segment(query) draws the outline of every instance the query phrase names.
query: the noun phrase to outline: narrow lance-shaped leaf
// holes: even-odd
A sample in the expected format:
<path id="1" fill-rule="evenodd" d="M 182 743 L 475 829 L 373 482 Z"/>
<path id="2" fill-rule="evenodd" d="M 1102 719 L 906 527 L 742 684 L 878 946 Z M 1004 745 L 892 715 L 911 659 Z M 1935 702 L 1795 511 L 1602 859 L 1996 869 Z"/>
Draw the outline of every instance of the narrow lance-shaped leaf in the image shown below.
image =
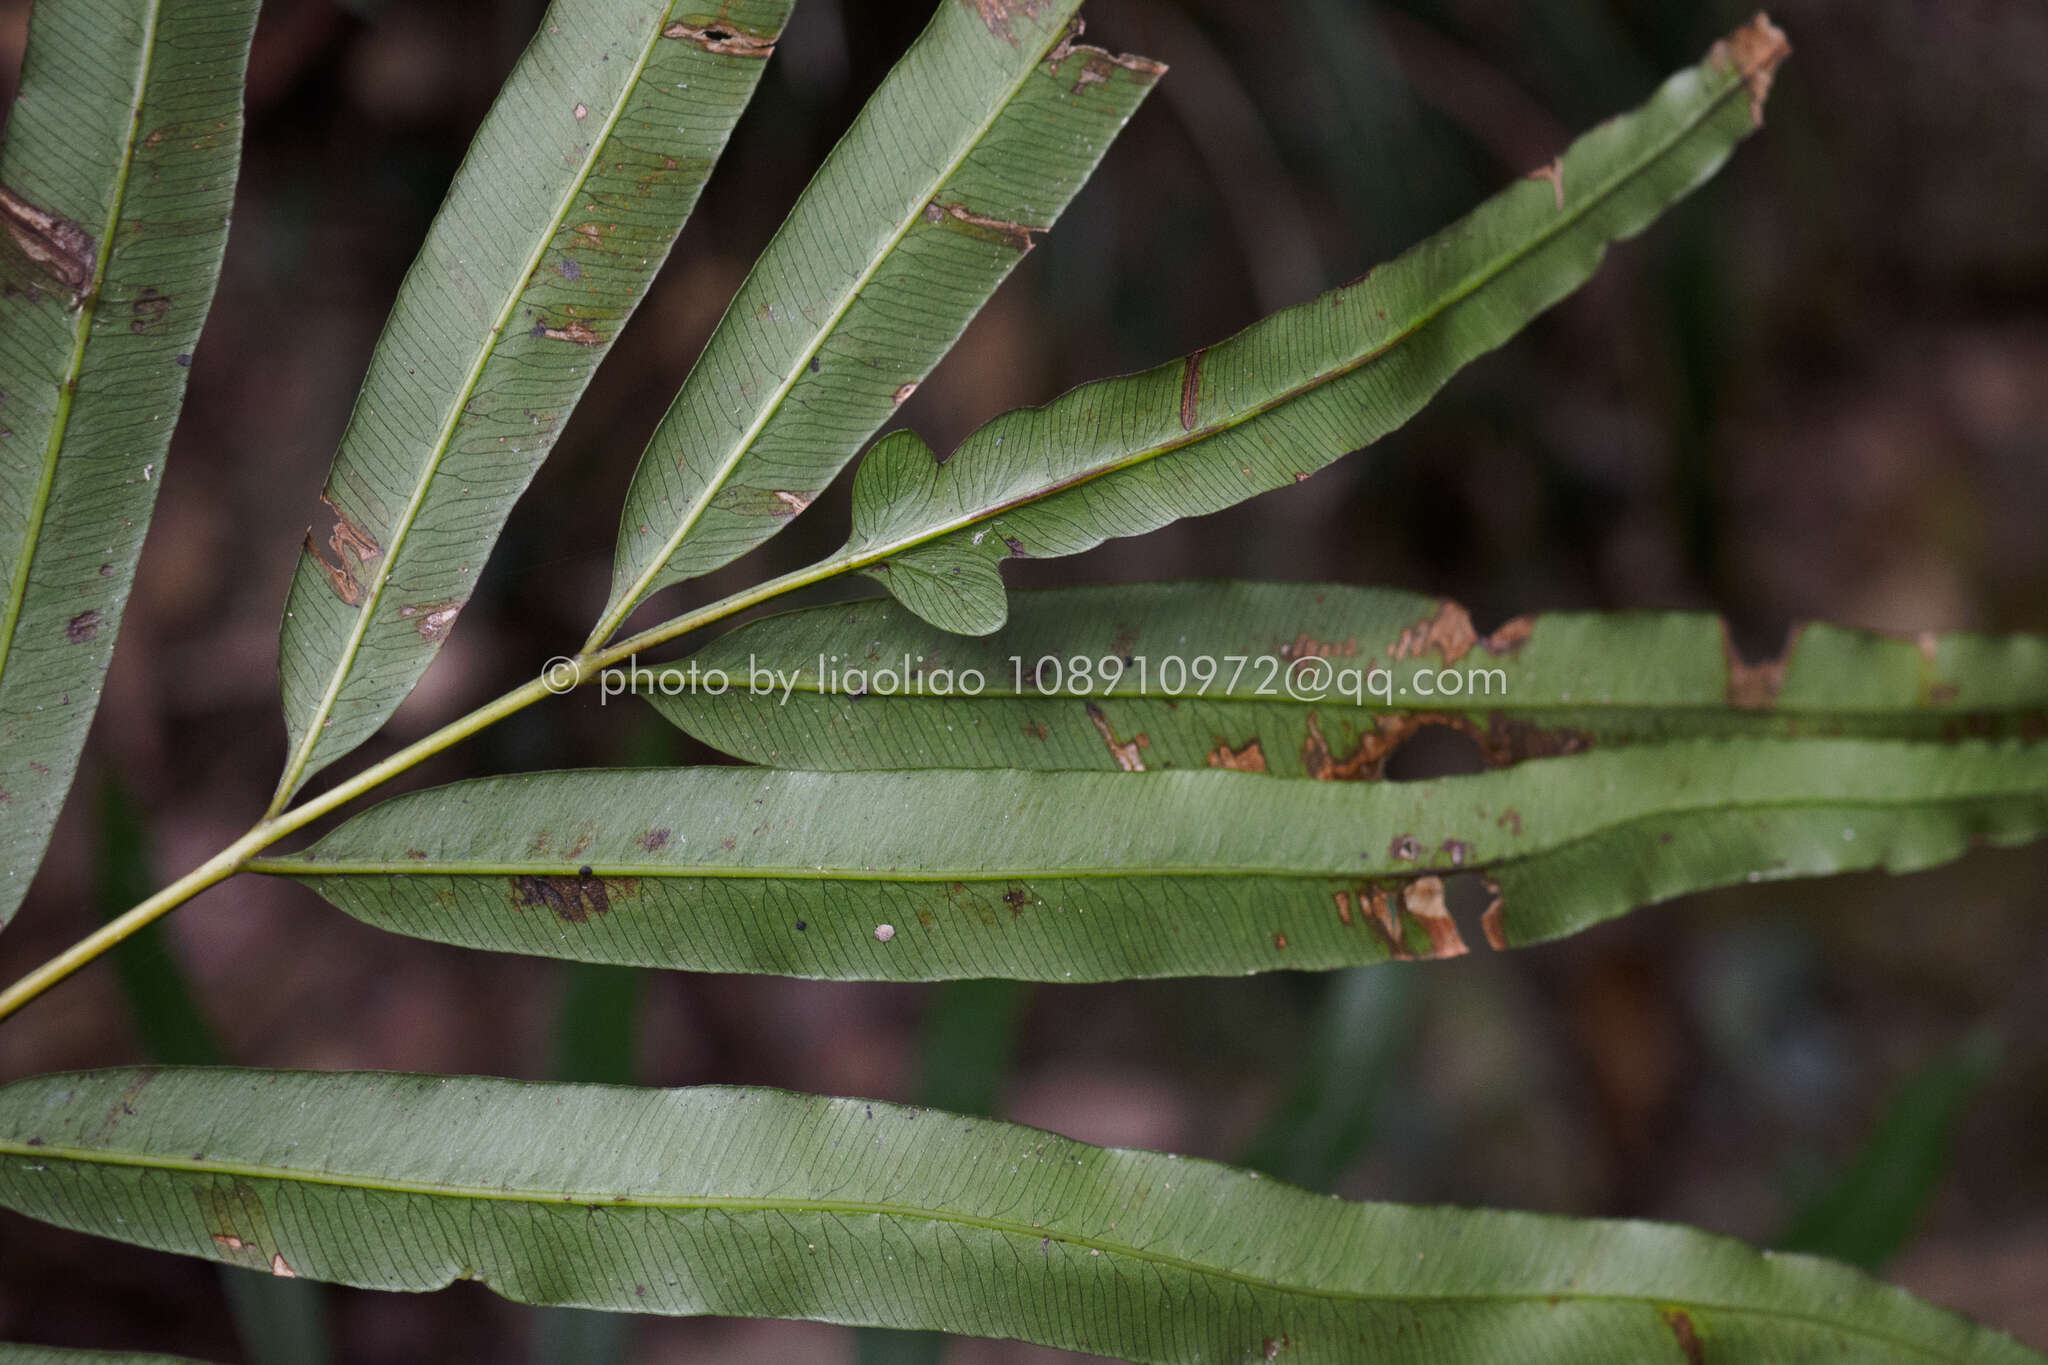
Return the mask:
<path id="1" fill-rule="evenodd" d="M 240 152 L 242 87 L 256 1 L 42 0 L 33 9 L 20 93 L 0 149 L 0 598 L 0 926 L 10 919 L 28 888 L 73 778 L 116 641 L 197 341 L 219 275 Z"/>
<path id="2" fill-rule="evenodd" d="M 33 1218 L 145 1246 L 377 1289 L 423 1291 L 471 1277 L 511 1300 L 646 1312 L 804 1318 L 1014 1338 L 1145 1362 L 1288 1360 L 1296 1365 L 1751 1360 L 2040 1365 L 2016 1342 L 1827 1260 L 1760 1253 L 1735 1241 L 1668 1225 L 1343 1202 L 1206 1161 L 1084 1145 L 1037 1129 L 881 1103 L 732 1088 L 646 1090 L 372 1073 L 114 1070 L 30 1078 L 0 1089 L 0 1200 Z"/>
<path id="3" fill-rule="evenodd" d="M 298 877 L 355 917 L 401 933 L 478 948 L 696 970 L 769 972 L 805 977 L 914 980 L 977 977 L 1078 981 L 1327 968 L 1466 951 L 1445 879 L 1486 880 L 1485 937 L 1497 947 L 1552 938 L 1677 894 L 1726 884 L 1870 868 L 1916 870 L 1958 857 L 1974 842 L 2017 844 L 2048 830 L 2048 768 L 2041 746 L 1968 741 L 1949 746 L 1854 740 L 1693 741 L 1530 762 L 1501 772 L 1415 783 L 1279 782 L 1239 773 L 806 773 L 715 768 L 565 772 L 480 780 L 396 798 L 346 823 L 303 854 L 251 864 Z"/>
<path id="4" fill-rule="evenodd" d="M 484 122 L 398 295 L 327 482 L 321 527 L 310 531 L 288 598 L 280 646 L 284 701 L 291 745 L 276 801 L 281 806 L 309 775 L 374 734 L 422 675 L 453 626 L 511 509 L 552 446 L 597 365 L 645 293 L 756 86 L 791 0 L 735 0 L 712 10 L 700 0 L 561 0 L 550 8 Z"/>
<path id="5" fill-rule="evenodd" d="M 1533 317 L 1590 278 L 1609 243 L 1635 234 L 1715 171 L 1757 124 L 1774 70 L 1788 50 L 1782 35 L 1761 16 L 1716 46 L 1702 65 L 1674 75 L 1647 104 L 1584 135 L 1540 175 L 1513 186 L 1452 227 L 1357 281 L 1267 319 L 1223 343 L 1141 374 L 1082 386 L 1046 406 L 1007 413 L 978 430 L 942 463 L 908 431 L 887 437 L 866 457 L 854 482 L 854 533 L 832 564 L 870 573 L 916 613 L 951 631 L 986 634 L 1004 620 L 1001 559 L 1073 554 L 1308 478 L 1315 470 L 1400 426 L 1462 366 L 1503 343 Z"/>
<path id="6" fill-rule="evenodd" d="M 1076 44 L 1069 20 L 1080 0 L 1023 4 L 946 1 L 828 158 L 739 291 L 643 456 L 623 516 L 611 601 L 592 639 L 603 639 L 650 591 L 725 564 L 770 537 L 808 504 L 928 374 L 1039 235 L 1052 226 L 1164 68 L 1150 61 Z"/>
<path id="7" fill-rule="evenodd" d="M 829 605 L 766 618 L 729 633 L 679 666 L 608 674 L 606 691 L 632 685 L 674 722 L 707 743 L 755 763 L 818 770 L 949 767 L 1144 770 L 1211 767 L 1324 779 L 1376 779 L 1405 740 L 1434 726 L 1465 733 L 1491 765 L 1625 744 L 1707 736 L 2048 737 L 2048 638 L 1931 633 L 1909 638 L 1814 624 L 1796 629 L 1782 658 L 1751 662 L 1737 656 L 1718 617 L 1695 613 L 1547 613 L 1513 620 L 1482 636 L 1459 604 L 1405 592 L 1342 586 L 1211 582 L 1014 592 L 1006 627 L 987 637 L 960 637 L 927 624 L 890 598 Z"/>

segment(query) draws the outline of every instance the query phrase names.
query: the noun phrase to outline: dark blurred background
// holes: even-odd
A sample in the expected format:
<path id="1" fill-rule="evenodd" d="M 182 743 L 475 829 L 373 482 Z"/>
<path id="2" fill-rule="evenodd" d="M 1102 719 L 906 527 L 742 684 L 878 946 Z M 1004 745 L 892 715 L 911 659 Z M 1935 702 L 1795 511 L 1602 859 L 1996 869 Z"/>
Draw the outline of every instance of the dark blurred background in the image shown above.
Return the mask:
<path id="1" fill-rule="evenodd" d="M 240 1064 L 546 1075 L 577 1068 L 662 1085 L 725 1081 L 897 1099 L 946 1096 L 1084 1139 L 1248 1161 L 1352 1196 L 1683 1220 L 1769 1244 L 1809 1241 L 1857 1179 L 1881 1171 L 1899 1229 L 1855 1235 L 1891 1278 L 2048 1348 L 2048 848 L 1979 854 L 1937 873 L 1746 888 L 1647 911 L 1564 944 L 1433 967 L 1107 987 L 923 988 L 586 970 L 381 936 L 286 883 L 237 879 L 176 914 L 162 941 L 226 1058 Z M 1406 430 L 1300 486 L 1077 559 L 1010 566 L 1026 584 L 1233 575 L 1401 586 L 1465 600 L 1481 627 L 1540 608 L 1691 607 L 1727 612 L 1745 649 L 1770 650 L 1804 616 L 1890 629 L 2048 630 L 2048 7 L 2019 0 L 1788 0 L 1772 10 L 1795 44 L 1758 138 L 1720 176 L 1508 348 L 1474 366 Z M 284 751 L 274 657 L 291 565 L 382 318 L 473 129 L 541 12 L 532 0 L 268 0 L 251 69 L 248 141 L 228 258 L 93 742 L 39 883 L 0 948 L 9 979 L 88 930 L 139 875 L 158 885 L 238 835 L 263 806 Z M 1093 182 L 900 415 L 943 450 L 998 411 L 1186 351 L 1363 271 L 1557 152 L 1574 132 L 1634 102 L 1747 14 L 1729 5 L 1571 0 L 1099 0 L 1089 37 L 1173 65 Z M 581 637 L 604 596 L 620 501 L 641 445 L 743 273 L 841 129 L 924 21 L 926 4 L 806 0 L 673 258 L 516 516 L 454 638 L 370 757 L 496 694 Z M 89 1240 L 0 1216 L 0 1337 L 249 1359 L 213 1267 Z M 321 1291 L 339 1361 L 510 1361 L 581 1331 L 465 1284 L 429 1297 Z M 411 774 L 408 785 L 541 766 L 709 760 L 647 713 L 578 696 L 530 710 Z M 167 1048 L 103 963 L 0 1029 L 0 1077 L 138 1060 Z M 639 1320 L 622 1346 L 637 1361 L 837 1361 L 904 1348 L 831 1327 L 765 1322 Z M 844 486 L 762 551 L 686 591 L 699 601 L 836 547 L 845 530 Z M 0 93 L 12 94 L 28 6 L 0 0 Z M 1008 1344 L 970 1343 L 955 1362 L 1072 1359 Z M 959 1046 L 927 1054 L 926 1021 Z M 604 1040 L 637 1021 L 631 1054 Z"/>

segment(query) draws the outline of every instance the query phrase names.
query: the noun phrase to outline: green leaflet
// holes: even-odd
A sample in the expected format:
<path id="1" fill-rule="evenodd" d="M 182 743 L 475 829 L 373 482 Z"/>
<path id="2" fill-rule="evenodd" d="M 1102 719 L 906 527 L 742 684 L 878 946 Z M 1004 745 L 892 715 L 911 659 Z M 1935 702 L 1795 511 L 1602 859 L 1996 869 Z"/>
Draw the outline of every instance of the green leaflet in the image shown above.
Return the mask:
<path id="1" fill-rule="evenodd" d="M 186 372 L 218 278 L 239 160 L 243 76 L 256 10 L 256 0 L 39 0 L 32 13 L 21 87 L 0 152 L 0 606 L 0 926 L 10 919 L 28 888 L 69 788 L 115 644 L 185 389 Z"/>
<path id="2" fill-rule="evenodd" d="M 637 603 L 659 587 L 718 568 L 770 537 L 807 506 L 933 368 L 1040 233 L 1052 226 L 1164 68 L 1075 43 L 1069 20 L 1081 0 L 971 5 L 947 0 L 821 168 L 742 286 L 641 459 L 623 515 L 612 595 L 592 642 L 608 637 Z"/>
<path id="3" fill-rule="evenodd" d="M 770 972 L 803 977 L 914 980 L 980 977 L 1076 981 L 1317 969 L 1466 951 L 1445 903 L 1445 876 L 1483 874 L 1494 891 L 1483 929 L 1497 947 L 1556 937 L 1647 904 L 1706 887 L 1865 868 L 1919 869 L 1958 857 L 1973 841 L 2018 844 L 2048 829 L 2048 768 L 2038 746 L 1965 742 L 1950 746 L 1843 740 L 1694 741 L 1531 762 L 1497 773 L 1412 783 L 1275 782 L 1240 773 L 790 772 L 711 768 L 572 771 L 470 781 L 393 799 L 349 821 L 300 855 L 255 861 L 253 870 L 294 875 L 357 918 L 397 932 L 479 948 L 693 970 Z"/>
<path id="4" fill-rule="evenodd" d="M 1357 281 L 1266 319 L 1221 344 L 1143 373 L 1082 386 L 1043 407 L 1013 411 L 983 426 L 942 463 L 908 431 L 878 442 L 855 478 L 853 535 L 833 563 L 873 575 L 913 611 L 950 631 L 987 634 L 1004 620 L 1001 559 L 1069 555 L 1287 485 L 1398 427 L 1463 365 L 1494 348 L 1593 274 L 1610 242 L 1632 236 L 1712 173 L 1759 122 L 1772 72 L 1788 50 L 1781 34 L 1760 17 L 1715 47 L 1702 65 L 1673 75 L 1645 106 L 1587 132 L 1552 166 L 1501 193 L 1455 225 Z"/>
<path id="5" fill-rule="evenodd" d="M 1425 726 L 1451 727 L 1471 737 L 1490 764 L 1616 745 L 1703 736 L 1985 737 L 2048 734 L 2048 638 L 1929 634 L 1909 639 L 1818 624 L 1798 628 L 1783 659 L 1749 664 L 1734 657 L 1718 617 L 1694 613 L 1548 613 L 1517 620 L 1482 638 L 1458 604 L 1400 591 L 1321 585 L 1208 582 L 1015 592 L 1003 630 L 967 639 L 926 623 L 889 598 L 834 604 L 765 618 L 727 634 L 676 668 L 610 675 L 606 691 L 632 684 L 672 721 L 708 744 L 756 763 L 817 770 L 894 768 L 1157 769 L 1223 767 L 1294 777 L 1377 779 L 1397 746 Z"/>
<path id="6" fill-rule="evenodd" d="M 471 1276 L 510 1299 L 665 1313 L 794 1317 L 1011 1337 L 1142 1361 L 1507 1362 L 1686 1360 L 2039 1362 L 2020 1345 L 1829 1261 L 1760 1253 L 1731 1240 L 1664 1225 L 1341 1202 L 1209 1162 L 1083 1145 L 1036 1129 L 878 1103 L 729 1088 L 645 1090 L 371 1073 L 116 1070 L 32 1078 L 0 1089 L 0 1200 L 31 1217 L 143 1245 L 362 1286 L 419 1291 Z"/>
<path id="7" fill-rule="evenodd" d="M 706 0 L 566 0 L 551 7 L 481 127 L 393 307 L 329 477 L 321 528 L 309 532 L 288 599 L 280 646 L 284 702 L 292 746 L 275 802 L 280 807 L 313 771 L 356 747 L 380 727 L 430 664 L 456 620 L 513 505 L 550 449 L 596 366 L 646 291 L 756 86 L 791 0 L 735 0 L 712 11 Z"/>

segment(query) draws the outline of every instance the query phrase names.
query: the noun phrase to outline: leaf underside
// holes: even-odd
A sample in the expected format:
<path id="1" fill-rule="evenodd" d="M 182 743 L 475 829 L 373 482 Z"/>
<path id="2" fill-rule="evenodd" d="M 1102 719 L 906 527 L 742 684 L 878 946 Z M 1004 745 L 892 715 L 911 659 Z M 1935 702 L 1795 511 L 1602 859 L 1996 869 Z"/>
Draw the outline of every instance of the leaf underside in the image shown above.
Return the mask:
<path id="1" fill-rule="evenodd" d="M 472 1277 L 512 1300 L 658 1313 L 793 1317 L 1015 1338 L 1153 1363 L 1198 1360 L 1332 1362 L 1687 1360 L 2038 1362 L 2020 1345 L 1829 1261 L 1759 1252 L 1724 1238 L 1657 1224 L 1341 1202 L 1209 1162 L 1087 1146 L 1034 1129 L 881 1103 L 724 1088 L 654 1091 L 391 1074 L 119 1070 L 24 1079 L 0 1091 L 0 1199 L 30 1217 L 159 1249 L 366 1287 L 422 1291 Z"/>
<path id="2" fill-rule="evenodd" d="M 612 593 L 598 637 L 608 635 L 639 600 L 662 586 L 716 569 L 769 538 L 803 510 L 930 372 L 1003 279 L 1057 219 L 1164 69 L 1156 63 L 1077 44 L 1069 21 L 1080 0 L 1020 6 L 940 5 L 928 28 L 880 87 L 811 183 L 740 289 L 640 461 L 623 516 Z"/>
<path id="3" fill-rule="evenodd" d="M 286 800 L 308 776 L 374 734 L 420 678 L 453 628 L 513 505 L 551 449 L 597 365 L 645 294 L 758 82 L 791 0 L 737 0 L 709 16 L 697 0 L 565 0 L 552 6 L 484 121 L 392 309 L 329 476 L 320 526 L 309 530 L 289 595 L 279 649 L 291 749 L 277 799 Z"/>
<path id="4" fill-rule="evenodd" d="M 1549 613 L 1517 619 L 1481 636 L 1459 604 L 1411 593 L 1333 585 L 1204 582 L 1012 592 L 1009 623 L 989 637 L 960 637 L 928 624 L 889 598 L 808 608 L 763 619 L 729 633 L 673 669 L 620 674 L 666 717 L 707 744 L 757 764 L 815 770 L 974 768 L 1145 770 L 1220 768 L 1332 780 L 1377 779 L 1404 741 L 1434 726 L 1467 735 L 1490 766 L 1630 744 L 1699 737 L 2034 738 L 2048 737 L 2048 638 L 1929 633 L 1910 639 L 1813 623 L 1795 630 L 1782 658 L 1748 663 L 1733 653 L 1721 620 L 1701 613 Z"/>
<path id="5" fill-rule="evenodd" d="M 708 768 L 575 771 L 475 780 L 393 799 L 349 821 L 301 855 L 256 861 L 255 870 L 297 876 L 353 916 L 393 931 L 473 947 L 639 965 L 842 979 L 928 980 L 967 977 L 1078 981 L 1311 969 L 1464 953 L 1467 939 L 1447 907 L 1447 879 L 1484 878 L 1483 934 L 1497 948 L 1557 937 L 1642 905 L 1725 884 L 1872 868 L 1915 870 L 1957 858 L 1974 842 L 2024 843 L 2048 827 L 2048 770 L 2036 745 L 1966 741 L 1950 746 L 1850 740 L 1701 740 L 1528 762 L 1500 772 L 1414 783 L 1281 782 L 1233 772 L 1015 772 L 817 773 Z"/>
<path id="6" fill-rule="evenodd" d="M 218 279 L 240 153 L 242 81 L 256 12 L 255 0 L 39 0 L 32 13 L 21 87 L 0 152 L 0 926 L 10 920 L 35 872 L 73 778 L 120 628 L 197 340 Z"/>
<path id="7" fill-rule="evenodd" d="M 186 1357 L 177 1357 L 161 1354 L 52 1347 L 14 1343 L 0 1343 L 0 1365 L 203 1365 Z"/>
<path id="8" fill-rule="evenodd" d="M 1491 350 L 1592 275 L 1610 243 L 1633 235 L 1712 174 L 1758 124 L 1771 75 L 1788 50 L 1783 38 L 1762 16 L 1715 46 L 1703 64 L 1676 74 L 1644 105 L 1585 134 L 1552 166 L 1496 196 L 1465 219 L 1361 279 L 1262 321 L 1227 341 L 1147 372 L 1082 386 L 1044 406 L 1005 414 L 974 433 L 942 463 L 910 432 L 892 433 L 865 458 L 854 483 L 854 530 L 837 562 L 872 575 L 917 614 L 950 631 L 987 634 L 1004 620 L 1001 559 L 1069 555 L 1299 481 L 1404 423 L 1462 366 Z"/>

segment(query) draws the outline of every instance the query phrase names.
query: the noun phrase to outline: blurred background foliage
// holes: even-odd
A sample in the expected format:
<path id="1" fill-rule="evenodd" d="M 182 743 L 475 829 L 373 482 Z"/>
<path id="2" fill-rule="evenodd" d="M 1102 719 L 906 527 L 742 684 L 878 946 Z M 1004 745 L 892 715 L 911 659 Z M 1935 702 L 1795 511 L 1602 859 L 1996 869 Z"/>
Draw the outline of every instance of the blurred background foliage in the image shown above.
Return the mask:
<path id="1" fill-rule="evenodd" d="M 244 878 L 207 894 L 115 966 L 90 972 L 0 1031 L 0 1075 L 208 1054 L 244 1064 L 763 1084 L 979 1108 L 1090 1140 L 1235 1159 L 1344 1195 L 1684 1220 L 1762 1242 L 1830 1250 L 2048 1348 L 2048 917 L 2048 849 L 1978 855 L 1934 874 L 1745 888 L 1646 912 L 1564 944 L 1433 967 L 1109 987 L 893 986 L 595 971 L 383 937 L 286 884 Z M 1817 616 L 1891 630 L 2048 628 L 2048 8 L 2023 0 L 1791 0 L 1772 9 L 1797 49 L 1772 99 L 1769 133 L 1580 293 L 1460 379 L 1407 430 L 1300 486 L 1074 560 L 1011 565 L 1023 584 L 1234 576 L 1394 585 L 1460 597 L 1482 627 L 1543 607 L 1701 607 L 1727 612 L 1745 651 L 1775 650 L 1791 620 Z M 262 806 L 282 756 L 275 636 L 289 571 L 378 327 L 469 136 L 541 11 L 535 0 L 268 0 L 251 69 L 249 140 L 227 264 L 89 758 L 39 884 L 0 949 L 8 978 L 236 835 Z M 1387 258 L 1646 91 L 1746 15 L 1729 5 L 1612 0 L 1098 0 L 1090 36 L 1174 67 L 1084 194 L 900 415 L 943 450 L 992 414 L 1202 345 Z M 456 635 L 377 751 L 495 694 L 581 635 L 604 596 L 618 509 L 638 450 L 756 251 L 925 14 L 923 4 L 806 0 L 674 257 L 517 515 Z M 0 1216 L 0 1337 L 268 1361 L 309 1359 L 290 1334 L 324 1330 L 340 1361 L 936 1359 L 945 1343 L 772 1322 L 588 1320 L 509 1306 L 474 1284 L 418 1298 L 326 1290 L 257 1302 L 212 1267 L 65 1234 Z M 412 783 L 539 766 L 710 761 L 648 712 L 579 695 L 524 713 L 407 777 Z M 835 547 L 846 523 L 843 485 L 767 548 L 685 591 L 701 601 Z M 25 0 L 0 0 L 0 94 L 11 94 L 27 22 Z M 956 1343 L 956 1363 L 1072 1359 L 1007 1343 Z M 1407 777 L 1458 768 L 1468 756 L 1441 750 L 1403 758 Z"/>

